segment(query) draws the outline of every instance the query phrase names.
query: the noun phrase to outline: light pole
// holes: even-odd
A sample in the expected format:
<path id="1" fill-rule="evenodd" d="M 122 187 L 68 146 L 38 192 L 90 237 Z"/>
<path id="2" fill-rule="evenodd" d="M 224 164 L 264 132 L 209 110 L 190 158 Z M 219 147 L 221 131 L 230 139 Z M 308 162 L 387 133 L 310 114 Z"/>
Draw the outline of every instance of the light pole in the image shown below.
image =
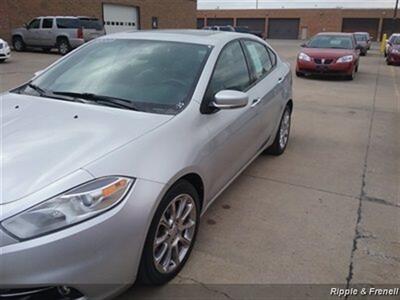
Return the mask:
<path id="1" fill-rule="evenodd" d="M 259 7 L 259 0 L 256 0 L 256 9 L 260 8 Z M 397 0 L 397 1 L 398 1 L 399 0 Z"/>

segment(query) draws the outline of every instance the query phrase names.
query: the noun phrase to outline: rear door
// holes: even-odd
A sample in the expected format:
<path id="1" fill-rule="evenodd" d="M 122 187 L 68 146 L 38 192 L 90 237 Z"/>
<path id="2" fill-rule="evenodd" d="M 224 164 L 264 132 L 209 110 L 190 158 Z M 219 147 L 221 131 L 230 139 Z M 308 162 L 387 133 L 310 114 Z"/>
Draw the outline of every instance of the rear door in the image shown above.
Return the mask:
<path id="1" fill-rule="evenodd" d="M 41 45 L 50 47 L 55 45 L 54 30 L 53 32 L 54 19 L 52 18 L 43 18 L 42 24 L 41 28 L 42 28 L 40 35 L 41 39 L 40 43 Z"/>
<path id="2" fill-rule="evenodd" d="M 251 93 L 258 102 L 253 104 L 254 108 L 256 108 L 258 112 L 257 117 L 260 124 L 260 133 L 258 137 L 258 143 L 263 147 L 270 141 L 280 119 L 280 113 L 283 100 L 283 83 L 285 75 L 277 65 L 277 58 L 274 52 L 264 44 L 253 40 L 244 40 L 243 43 L 255 83 L 249 92 Z"/>

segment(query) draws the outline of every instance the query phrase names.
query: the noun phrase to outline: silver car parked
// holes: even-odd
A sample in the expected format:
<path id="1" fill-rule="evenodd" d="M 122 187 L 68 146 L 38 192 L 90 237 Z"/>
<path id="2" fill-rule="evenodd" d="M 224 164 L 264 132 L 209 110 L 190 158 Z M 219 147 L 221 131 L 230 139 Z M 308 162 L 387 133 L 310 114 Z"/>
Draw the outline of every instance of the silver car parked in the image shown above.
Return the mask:
<path id="1" fill-rule="evenodd" d="M 293 106 L 292 97 L 292 76 L 290 68 L 266 42 L 252 35 L 212 31 L 170 31 L 122 33 L 101 38 L 87 44 L 56 62 L 31 81 L 1 96 L 2 180 L 0 230 L 0 288 L 7 290 L 7 295 L 36 293 L 44 298 L 48 293 L 76 298 L 102 299 L 112 297 L 137 280 L 150 284 L 163 284 L 175 277 L 187 261 L 194 244 L 201 216 L 226 187 L 261 153 L 282 154 L 288 143 Z"/>
<path id="2" fill-rule="evenodd" d="M 82 45 L 83 43 L 104 35 L 105 31 L 102 22 L 95 18 L 85 17 L 70 17 L 60 16 L 58 17 L 49 16 L 45 17 L 39 17 L 34 19 L 23 27 L 12 31 L 12 42 L 13 46 L 16 51 L 24 51 L 28 47 L 42 48 L 44 51 L 48 51 L 53 48 L 57 48 L 60 54 L 64 55 L 73 49 Z"/>

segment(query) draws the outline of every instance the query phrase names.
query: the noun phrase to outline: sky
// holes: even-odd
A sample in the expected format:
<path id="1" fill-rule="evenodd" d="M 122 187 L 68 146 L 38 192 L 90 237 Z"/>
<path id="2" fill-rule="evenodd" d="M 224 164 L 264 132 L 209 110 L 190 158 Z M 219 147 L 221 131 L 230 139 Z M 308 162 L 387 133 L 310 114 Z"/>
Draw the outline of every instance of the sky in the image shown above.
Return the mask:
<path id="1" fill-rule="evenodd" d="M 293 8 L 362 8 L 366 9 L 371 8 L 394 8 L 396 0 L 340 0 L 300 0 L 282 1 L 276 0 L 197 0 L 198 5 L 198 9 L 255 9 L 258 2 L 258 8 L 264 9 Z"/>

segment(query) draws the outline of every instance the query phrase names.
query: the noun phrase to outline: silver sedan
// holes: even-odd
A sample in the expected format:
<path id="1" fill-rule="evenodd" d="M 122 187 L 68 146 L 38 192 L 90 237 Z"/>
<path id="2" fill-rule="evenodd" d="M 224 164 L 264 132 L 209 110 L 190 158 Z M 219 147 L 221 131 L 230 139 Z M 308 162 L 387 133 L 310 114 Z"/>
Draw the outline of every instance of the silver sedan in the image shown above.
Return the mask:
<path id="1" fill-rule="evenodd" d="M 210 31 L 163 31 L 122 33 L 101 38 L 84 45 L 50 66 L 24 85 L 1 95 L 1 168 L 2 180 L 0 205 L 0 293 L 8 295 L 35 294 L 42 296 L 97 299 L 111 298 L 139 279 L 144 283 L 163 284 L 174 278 L 186 263 L 195 242 L 200 217 L 228 185 L 261 153 L 282 154 L 288 143 L 293 106 L 292 97 L 292 77 L 290 68 L 266 42 L 252 35 Z"/>

